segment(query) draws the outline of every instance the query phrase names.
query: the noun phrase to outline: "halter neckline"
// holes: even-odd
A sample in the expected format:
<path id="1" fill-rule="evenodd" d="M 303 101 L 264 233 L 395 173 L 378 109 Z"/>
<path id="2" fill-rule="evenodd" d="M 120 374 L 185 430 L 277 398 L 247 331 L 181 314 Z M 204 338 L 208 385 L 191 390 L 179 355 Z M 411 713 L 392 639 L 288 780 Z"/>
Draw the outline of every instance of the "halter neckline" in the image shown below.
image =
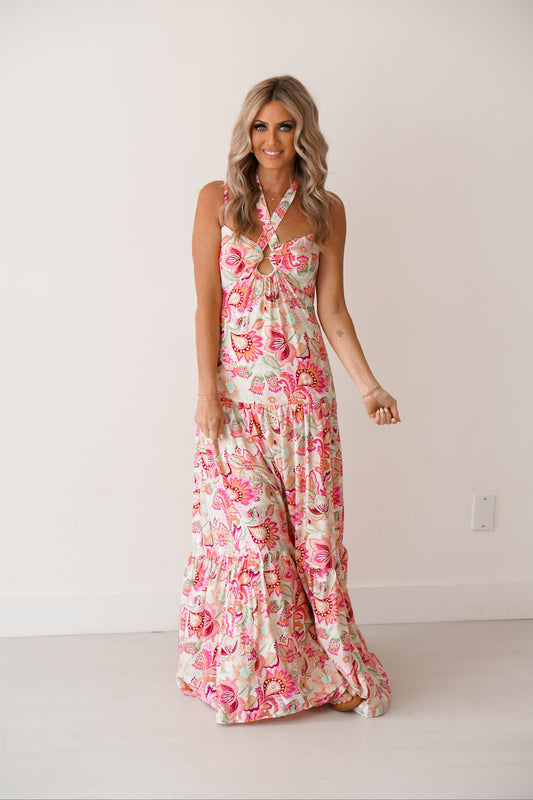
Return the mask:
<path id="1" fill-rule="evenodd" d="M 259 218 L 264 231 L 257 243 L 262 250 L 268 243 L 272 249 L 280 245 L 277 237 L 276 231 L 293 200 L 298 187 L 298 182 L 295 178 L 283 196 L 273 213 L 270 215 L 263 188 L 257 173 L 256 180 L 260 190 L 260 194 L 256 206 Z"/>

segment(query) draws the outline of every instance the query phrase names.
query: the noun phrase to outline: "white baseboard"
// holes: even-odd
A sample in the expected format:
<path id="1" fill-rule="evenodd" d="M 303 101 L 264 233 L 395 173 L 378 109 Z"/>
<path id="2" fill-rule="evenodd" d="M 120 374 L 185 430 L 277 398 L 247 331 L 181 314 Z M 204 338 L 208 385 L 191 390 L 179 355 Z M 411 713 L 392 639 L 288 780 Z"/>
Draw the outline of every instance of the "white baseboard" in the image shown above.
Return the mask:
<path id="1" fill-rule="evenodd" d="M 32 596 L 26 595 L 0 597 L 0 637 L 166 631 L 178 630 L 179 590 L 154 592 Z M 373 624 L 516 619 L 533 619 L 533 582 L 489 583 L 488 584 L 349 587 L 357 625 Z"/>
<path id="2" fill-rule="evenodd" d="M 356 620 L 362 624 L 404 623 L 514 619 L 533 619 L 533 581 L 478 584 L 444 584 L 364 587 L 349 587 Z"/>

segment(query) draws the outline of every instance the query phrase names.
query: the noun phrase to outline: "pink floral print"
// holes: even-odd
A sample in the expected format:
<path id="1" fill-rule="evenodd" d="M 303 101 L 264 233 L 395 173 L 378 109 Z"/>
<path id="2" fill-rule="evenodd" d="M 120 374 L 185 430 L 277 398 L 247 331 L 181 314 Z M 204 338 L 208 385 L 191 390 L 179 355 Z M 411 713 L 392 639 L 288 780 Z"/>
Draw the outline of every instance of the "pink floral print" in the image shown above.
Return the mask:
<path id="1" fill-rule="evenodd" d="M 294 182 L 271 218 L 261 189 L 257 208 L 264 230 L 258 242 L 236 236 L 225 224 L 221 231 L 220 270 L 223 295 L 218 373 L 218 387 L 224 410 L 223 434 L 213 443 L 197 428 L 194 468 L 192 548 L 185 571 L 181 601 L 176 683 L 185 694 L 197 696 L 216 709 L 217 723 L 239 723 L 287 715 L 337 699 L 349 684 L 364 698 L 354 712 L 367 718 L 385 714 L 390 698 L 389 678 L 376 655 L 370 652 L 355 620 L 346 585 L 347 553 L 343 543 L 342 461 L 334 385 L 326 350 L 314 310 L 314 293 L 319 252 L 310 234 L 280 244 L 276 231 L 298 188 Z M 268 243 L 273 271 L 266 276 L 257 269 Z"/>

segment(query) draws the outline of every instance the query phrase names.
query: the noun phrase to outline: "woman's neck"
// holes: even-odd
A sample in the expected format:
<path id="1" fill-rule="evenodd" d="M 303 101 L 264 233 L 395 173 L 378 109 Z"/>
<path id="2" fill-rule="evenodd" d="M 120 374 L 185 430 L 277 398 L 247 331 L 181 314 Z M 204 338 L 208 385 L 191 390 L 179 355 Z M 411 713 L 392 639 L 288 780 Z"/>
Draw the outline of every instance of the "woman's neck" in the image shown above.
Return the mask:
<path id="1" fill-rule="evenodd" d="M 294 180 L 294 171 L 291 166 L 278 170 L 265 170 L 259 165 L 257 170 L 257 174 L 262 187 L 265 194 L 272 197 L 283 196 Z"/>

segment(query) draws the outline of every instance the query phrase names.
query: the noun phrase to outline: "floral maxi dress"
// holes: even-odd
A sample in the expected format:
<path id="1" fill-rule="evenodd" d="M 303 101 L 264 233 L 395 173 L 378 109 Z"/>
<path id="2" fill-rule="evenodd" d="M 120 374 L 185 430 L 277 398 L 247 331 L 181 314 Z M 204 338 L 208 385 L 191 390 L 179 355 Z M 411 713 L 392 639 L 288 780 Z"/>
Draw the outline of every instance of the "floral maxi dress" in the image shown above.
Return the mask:
<path id="1" fill-rule="evenodd" d="M 213 443 L 197 427 L 194 460 L 193 542 L 184 577 L 179 624 L 177 685 L 185 694 L 197 696 L 216 709 L 217 723 L 240 723 L 281 716 L 324 704 L 340 696 L 349 684 L 365 699 L 353 710 L 364 718 L 384 715 L 390 700 L 389 680 L 379 659 L 369 650 L 355 620 L 346 584 L 347 554 L 343 541 L 342 463 L 334 386 L 327 353 L 313 306 L 319 251 L 310 234 L 280 243 L 275 232 L 299 185 L 294 181 L 271 218 L 261 187 L 257 208 L 264 231 L 257 242 L 235 234 L 226 224 L 221 228 L 220 271 L 222 288 L 221 331 L 217 381 L 224 414 L 223 434 Z M 268 243 L 272 273 L 267 275 L 257 269 Z"/>

